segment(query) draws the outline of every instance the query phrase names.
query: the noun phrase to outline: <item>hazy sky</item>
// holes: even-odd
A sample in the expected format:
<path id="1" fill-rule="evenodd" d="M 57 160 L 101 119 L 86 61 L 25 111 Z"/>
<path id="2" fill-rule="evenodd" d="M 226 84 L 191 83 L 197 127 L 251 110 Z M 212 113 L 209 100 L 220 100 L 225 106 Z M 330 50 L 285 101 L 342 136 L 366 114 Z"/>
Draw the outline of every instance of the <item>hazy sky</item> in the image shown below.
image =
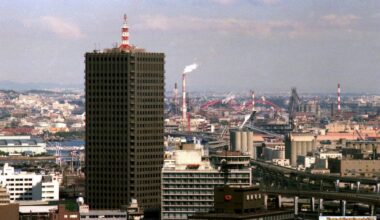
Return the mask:
<path id="1" fill-rule="evenodd" d="M 166 53 L 166 87 L 169 91 L 177 81 L 180 86 L 181 72 L 185 66 L 194 62 L 199 63 L 199 68 L 188 76 L 188 87 L 192 90 L 209 90 L 240 91 L 252 89 L 265 92 L 274 91 L 289 91 L 291 86 L 296 86 L 300 92 L 335 92 L 337 82 L 342 83 L 342 92 L 380 92 L 380 0 L 331 1 L 323 0 L 147 0 L 87 0 L 77 0 L 23 1 L 13 0 L 0 2 L 0 80 L 9 80 L 19 82 L 50 82 L 70 84 L 82 84 L 84 77 L 84 53 L 95 48 L 107 48 L 120 41 L 120 30 L 123 14 L 128 13 L 130 30 L 130 40 L 132 44 L 145 48 L 149 51 Z"/>

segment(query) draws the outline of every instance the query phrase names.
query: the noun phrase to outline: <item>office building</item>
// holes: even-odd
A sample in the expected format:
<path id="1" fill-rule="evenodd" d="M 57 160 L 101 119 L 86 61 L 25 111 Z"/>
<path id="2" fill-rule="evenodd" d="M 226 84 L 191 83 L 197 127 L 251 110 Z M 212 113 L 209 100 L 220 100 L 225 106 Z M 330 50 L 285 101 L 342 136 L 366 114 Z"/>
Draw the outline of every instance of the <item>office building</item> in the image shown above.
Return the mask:
<path id="1" fill-rule="evenodd" d="M 176 150 L 172 158 L 166 159 L 162 171 L 162 196 L 161 219 L 185 219 L 197 212 L 208 212 L 213 208 L 214 202 L 214 188 L 218 186 L 223 186 L 226 179 L 223 172 L 219 169 L 211 164 L 209 160 L 202 160 L 202 149 Z M 252 181 L 252 170 L 248 167 L 240 169 L 230 169 L 228 175 L 227 184 L 231 185 L 250 186 Z M 246 163 L 245 157 L 234 156 L 229 153 L 228 159 L 234 167 L 241 166 L 245 163 L 249 164 L 249 159 Z M 219 160 L 215 157 L 216 161 Z"/>
<path id="2" fill-rule="evenodd" d="M 132 199 L 137 199 L 138 203 L 145 209 L 149 208 L 158 209 L 160 205 L 160 175 L 163 162 L 164 136 L 164 54 L 147 52 L 129 45 L 128 38 L 128 27 L 125 21 L 122 31 L 122 45 L 118 48 L 101 51 L 86 53 L 85 58 L 86 66 L 85 70 L 86 98 L 86 201 L 92 209 L 119 209 L 123 206 L 127 206 Z"/>
<path id="3" fill-rule="evenodd" d="M 0 171 L 0 182 L 2 186 L 6 188 L 10 198 L 11 203 L 12 202 L 16 201 L 31 200 L 54 201 L 59 200 L 59 185 L 58 178 L 53 175 L 45 175 L 33 173 L 23 172 L 16 172 L 13 167 L 9 166 L 6 162 Z"/>

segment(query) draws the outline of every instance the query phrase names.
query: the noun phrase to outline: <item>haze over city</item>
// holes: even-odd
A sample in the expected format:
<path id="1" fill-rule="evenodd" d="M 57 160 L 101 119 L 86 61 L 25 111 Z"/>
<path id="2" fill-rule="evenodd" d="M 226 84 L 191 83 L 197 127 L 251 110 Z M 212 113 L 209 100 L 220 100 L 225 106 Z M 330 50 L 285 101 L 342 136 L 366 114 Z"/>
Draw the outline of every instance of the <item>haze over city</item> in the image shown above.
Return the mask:
<path id="1" fill-rule="evenodd" d="M 380 219 L 380 31 L 380 0 L 347 1 L 317 0 L 122 0 L 103 1 L 97 0 L 14 0 L 0 3 L 0 220 L 36 219 L 41 220 L 214 220 L 275 220 L 373 220 Z"/>
<path id="2" fill-rule="evenodd" d="M 183 67 L 194 62 L 199 63 L 199 68 L 188 76 L 189 91 L 215 90 L 228 92 L 254 89 L 260 92 L 287 92 L 291 86 L 297 86 L 300 92 L 334 92 L 339 81 L 342 85 L 342 91 L 363 93 L 368 92 L 379 93 L 380 45 L 378 40 L 380 36 L 380 2 L 375 0 L 371 1 L 309 1 L 252 0 L 242 1 L 229 0 L 155 1 L 134 1 L 8 1 L 0 3 L 0 12 L 2 16 L 0 33 L 2 45 L 0 71 L 1 80 L 19 83 L 59 83 L 65 86 L 72 85 L 83 86 L 83 54 L 87 51 L 112 47 L 121 39 L 119 26 L 122 14 L 127 13 L 130 27 L 130 43 L 153 51 L 163 51 L 166 56 L 166 90 L 170 91 L 176 82 L 180 83 Z"/>

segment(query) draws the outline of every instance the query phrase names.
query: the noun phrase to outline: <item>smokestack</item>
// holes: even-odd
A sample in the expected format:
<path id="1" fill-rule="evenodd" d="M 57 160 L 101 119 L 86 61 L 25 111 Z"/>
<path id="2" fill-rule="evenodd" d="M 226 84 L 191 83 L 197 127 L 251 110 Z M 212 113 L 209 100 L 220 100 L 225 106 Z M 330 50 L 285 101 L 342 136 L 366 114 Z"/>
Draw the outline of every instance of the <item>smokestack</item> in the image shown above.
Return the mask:
<path id="1" fill-rule="evenodd" d="M 173 89 L 174 94 L 173 95 L 173 99 L 174 105 L 177 105 L 178 100 L 177 102 L 178 96 L 178 90 L 177 83 L 175 83 L 174 86 L 174 91 Z"/>
<path id="2" fill-rule="evenodd" d="M 341 110 L 341 94 L 340 83 L 338 83 L 337 94 L 337 113 L 340 114 Z"/>
<path id="3" fill-rule="evenodd" d="M 252 113 L 254 111 L 255 105 L 255 93 L 256 92 L 252 91 Z"/>
<path id="4" fill-rule="evenodd" d="M 124 14 L 124 22 L 122 28 L 121 45 L 120 44 L 119 48 L 124 51 L 128 51 L 131 48 L 129 42 L 129 28 L 127 22 L 127 16 L 128 15 Z"/>
<path id="5" fill-rule="evenodd" d="M 184 126 L 187 122 L 187 112 L 186 95 L 186 74 L 187 74 L 195 70 L 198 66 L 195 62 L 194 64 L 189 65 L 184 68 L 182 76 L 182 120 L 184 124 L 183 124 Z"/>
<path id="6" fill-rule="evenodd" d="M 178 113 L 178 92 L 177 83 L 175 83 L 174 86 L 173 92 L 172 103 L 174 107 L 174 114 L 177 115 Z"/>
<path id="7" fill-rule="evenodd" d="M 186 75 L 184 72 L 182 75 L 182 119 L 184 124 L 184 126 L 187 121 L 187 113 L 186 96 Z"/>

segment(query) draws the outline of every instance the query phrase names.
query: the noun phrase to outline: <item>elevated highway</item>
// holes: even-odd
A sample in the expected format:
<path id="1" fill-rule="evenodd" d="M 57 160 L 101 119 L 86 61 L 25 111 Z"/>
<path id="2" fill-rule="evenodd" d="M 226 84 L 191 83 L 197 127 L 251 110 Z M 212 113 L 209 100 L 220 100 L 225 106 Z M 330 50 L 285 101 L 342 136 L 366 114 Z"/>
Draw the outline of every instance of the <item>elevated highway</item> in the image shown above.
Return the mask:
<path id="1" fill-rule="evenodd" d="M 259 167 L 268 171 L 277 173 L 285 175 L 293 175 L 306 178 L 311 178 L 316 180 L 333 181 L 338 181 L 348 183 L 356 183 L 360 182 L 362 184 L 374 185 L 378 185 L 380 182 L 378 179 L 371 178 L 357 177 L 348 177 L 335 175 L 321 174 L 313 174 L 287 167 L 280 166 L 273 164 L 267 163 L 263 161 L 255 160 L 251 160 L 251 164 Z"/>
<path id="2" fill-rule="evenodd" d="M 375 207 L 380 207 L 380 196 L 376 194 L 354 193 L 329 192 L 314 191 L 296 190 L 262 189 L 261 190 L 262 192 L 269 195 L 279 195 L 291 197 L 308 198 L 315 198 L 329 200 L 341 200 L 349 202 L 355 202 L 367 204 L 377 206 Z"/>
<path id="3" fill-rule="evenodd" d="M 281 208 L 281 197 L 294 198 L 294 207 L 295 215 L 298 215 L 300 210 L 298 203 L 299 198 L 310 199 L 310 211 L 315 213 L 315 199 L 319 200 L 318 205 L 319 203 L 318 213 L 323 213 L 324 211 L 323 200 L 332 201 L 340 201 L 340 206 L 339 210 L 342 215 L 346 215 L 347 203 L 356 204 L 366 204 L 369 208 L 366 213 L 370 215 L 376 215 L 377 207 L 380 207 L 380 194 L 379 190 L 380 186 L 379 181 L 376 179 L 357 177 L 343 177 L 335 175 L 325 175 L 308 173 L 287 167 L 278 166 L 264 162 L 265 161 L 252 160 L 251 164 L 257 166 L 256 170 L 260 170 L 260 180 L 261 190 L 268 200 L 268 196 L 276 197 Z M 339 187 L 343 184 L 356 185 L 356 188 L 346 189 Z M 366 191 L 360 188 L 360 183 L 366 184 L 370 191 Z"/>

